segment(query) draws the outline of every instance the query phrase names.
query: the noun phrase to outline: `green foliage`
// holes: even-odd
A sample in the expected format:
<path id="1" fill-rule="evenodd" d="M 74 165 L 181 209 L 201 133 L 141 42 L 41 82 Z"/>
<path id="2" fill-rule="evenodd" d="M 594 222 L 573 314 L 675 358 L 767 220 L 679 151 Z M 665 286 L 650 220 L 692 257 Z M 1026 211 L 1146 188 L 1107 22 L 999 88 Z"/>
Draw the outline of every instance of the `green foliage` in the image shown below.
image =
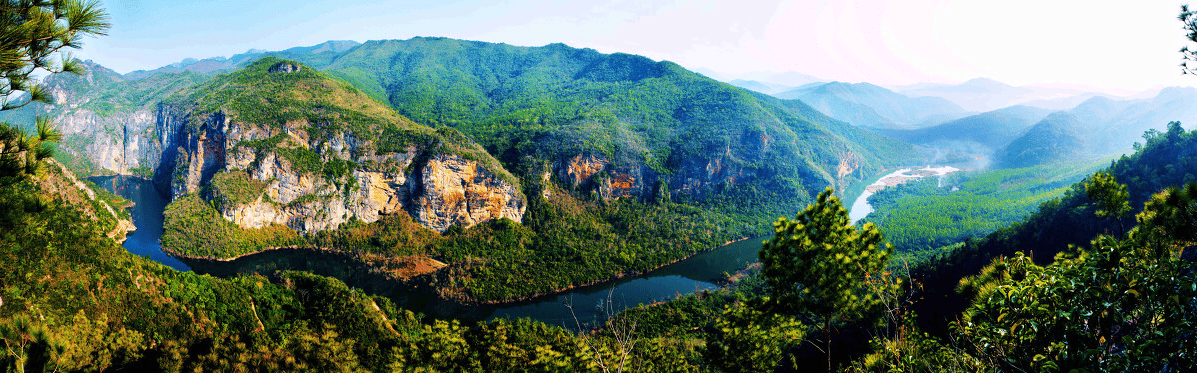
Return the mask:
<path id="1" fill-rule="evenodd" d="M 758 372 L 771 371 L 780 364 L 788 351 L 803 340 L 805 333 L 801 323 L 791 317 L 780 314 L 762 311 L 754 307 L 743 304 L 738 304 L 727 308 L 715 323 L 712 331 L 706 334 L 707 346 L 703 355 L 712 365 L 725 372 Z"/>
<path id="2" fill-rule="evenodd" d="M 26 176 L 34 174 L 38 171 L 42 160 L 52 157 L 54 153 L 54 149 L 51 144 L 61 141 L 62 135 L 49 121 L 43 118 L 38 118 L 36 125 L 36 133 L 28 134 L 18 128 L 7 123 L 0 122 L 0 180 Z"/>
<path id="3" fill-rule="evenodd" d="M 932 300 L 916 304 L 917 314 L 928 322 L 920 324 L 925 328 L 934 325 L 946 325 L 934 320 L 953 319 L 967 304 L 965 300 L 955 296 L 955 287 L 962 278 L 975 274 L 998 256 L 1013 256 L 1015 252 L 1022 251 L 1040 263 L 1047 263 L 1055 254 L 1066 250 L 1068 246 L 1087 243 L 1100 232 L 1118 236 L 1126 231 L 1128 219 L 1094 219 L 1096 207 L 1086 195 L 1083 183 L 1076 183 L 1060 198 L 1043 202 L 1035 213 L 1027 216 L 1020 222 L 994 232 L 982 239 L 968 240 L 958 248 L 939 254 L 913 267 L 912 274 L 926 285 L 926 298 Z M 1142 206 L 1153 194 L 1170 186 L 1182 185 L 1197 179 L 1192 170 L 1197 170 L 1197 154 L 1192 151 L 1197 145 L 1197 135 L 1183 130 L 1177 122 L 1169 123 L 1167 131 L 1151 136 L 1143 147 L 1134 154 L 1122 157 L 1103 170 L 1126 185 L 1131 206 Z M 947 329 L 936 329 L 932 333 L 946 333 Z"/>
<path id="4" fill-rule="evenodd" d="M 898 332 L 900 337 L 891 339 L 877 338 L 873 340 L 873 352 L 853 362 L 846 372 L 876 372 L 880 373 L 901 372 L 991 372 L 991 367 L 980 360 L 929 335 L 908 326 Z"/>
<path id="5" fill-rule="evenodd" d="M 161 238 L 163 248 L 186 256 L 206 258 L 224 258 L 235 257 L 271 247 L 298 246 L 303 244 L 301 237 L 292 229 L 279 225 L 273 225 L 261 228 L 242 228 L 222 217 L 215 207 L 194 192 L 177 199 L 166 207 L 164 214 L 164 232 Z M 231 203 L 236 200 L 236 194 L 227 195 L 222 193 L 220 199 L 221 203 Z"/>
<path id="6" fill-rule="evenodd" d="M 1191 332 L 1197 316 L 1187 300 L 1197 297 L 1197 282 L 1192 274 L 1193 263 L 1167 255 L 1161 256 L 1145 242 L 1119 241 L 1108 236 L 1100 236 L 1092 242 L 1092 249 L 1082 251 L 1075 257 L 1060 256 L 1053 264 L 1041 269 L 1031 267 L 1023 280 L 1006 282 L 980 293 L 977 301 L 966 311 L 959 327 L 961 333 L 975 342 L 979 355 L 988 358 L 991 364 L 1022 370 L 1059 370 L 1086 369 L 1092 371 L 1185 371 L 1197 368 L 1197 361 L 1192 358 L 1197 341 Z"/>
<path id="7" fill-rule="evenodd" d="M 883 271 L 888 263 L 891 247 L 887 244 L 882 246 L 883 237 L 874 225 L 868 224 L 859 230 L 850 224 L 847 212 L 836 197 L 832 196 L 832 189 L 819 193 L 817 201 L 793 219 L 779 218 L 774 225 L 775 238 L 766 241 L 760 253 L 763 274 L 773 295 L 769 302 L 781 310 L 804 310 L 827 320 L 839 320 L 856 317 L 875 305 L 874 294 L 864 291 L 865 280 Z"/>
<path id="8" fill-rule="evenodd" d="M 4 10 L 0 16 L 0 78 L 3 82 L 0 86 L 1 110 L 15 109 L 32 102 L 51 102 L 52 98 L 36 78 L 35 72 L 43 71 L 52 74 L 63 72 L 82 73 L 82 68 L 79 61 L 62 52 L 63 48 L 76 49 L 81 47 L 81 38 L 88 36 L 105 35 L 109 27 L 108 16 L 96 1 L 22 1 L 8 0 L 0 4 Z M 22 97 L 27 93 L 29 98 Z"/>
<path id="9" fill-rule="evenodd" d="M 263 197 L 267 184 L 259 180 L 251 178 L 246 172 L 227 171 L 214 174 L 209 185 L 212 197 L 212 204 L 219 210 L 230 209 L 234 207 L 252 203 Z"/>
<path id="10" fill-rule="evenodd" d="M 970 238 L 980 238 L 998 229 L 1019 221 L 1036 210 L 1044 202 L 1064 195 L 1069 186 L 1105 164 L 1103 159 L 1084 164 L 1061 163 L 1024 168 L 958 172 L 939 178 L 925 178 L 881 190 L 869 198 L 875 211 L 857 223 L 875 223 L 899 252 L 925 256 L 930 249 L 956 244 Z"/>
<path id="11" fill-rule="evenodd" d="M 1144 211 L 1135 217 L 1140 226 L 1138 230 L 1148 237 L 1154 238 L 1158 243 L 1163 237 L 1180 242 L 1192 242 L 1197 241 L 1197 232 L 1193 228 L 1197 223 L 1197 183 L 1191 182 L 1181 187 L 1169 187 L 1162 192 L 1155 194 L 1145 204 Z"/>
<path id="12" fill-rule="evenodd" d="M 1118 183 L 1114 176 L 1108 173 L 1102 172 L 1097 172 L 1089 180 L 1084 183 L 1085 192 L 1090 199 L 1097 203 L 1099 207 L 1094 213 L 1099 217 L 1111 217 L 1117 219 L 1121 218 L 1130 212 L 1131 208 L 1129 202 L 1129 194 L 1125 185 Z"/>

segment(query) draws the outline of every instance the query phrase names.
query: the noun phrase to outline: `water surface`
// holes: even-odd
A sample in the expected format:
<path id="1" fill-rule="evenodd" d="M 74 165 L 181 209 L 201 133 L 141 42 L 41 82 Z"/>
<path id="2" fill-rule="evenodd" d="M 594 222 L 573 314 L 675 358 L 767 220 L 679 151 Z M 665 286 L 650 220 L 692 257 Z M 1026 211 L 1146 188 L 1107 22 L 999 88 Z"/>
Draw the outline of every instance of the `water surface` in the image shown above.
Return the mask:
<path id="1" fill-rule="evenodd" d="M 190 271 L 189 267 L 178 259 L 162 251 L 159 240 L 163 232 L 163 215 L 164 207 L 168 202 L 166 197 L 160 194 L 150 181 L 136 177 L 126 176 L 100 176 L 87 179 L 101 187 L 132 201 L 134 205 L 130 212 L 136 229 L 127 236 L 123 246 L 131 253 L 141 256 L 147 256 L 152 260 L 157 261 L 180 271 Z"/>
<path id="2" fill-rule="evenodd" d="M 762 238 L 754 238 L 732 243 L 640 275 L 627 277 L 523 302 L 501 305 L 463 305 L 438 299 L 431 290 L 389 280 L 382 275 L 371 273 L 370 269 L 348 254 L 306 249 L 273 250 L 245 256 L 229 262 L 175 258 L 162 251 L 159 242 L 163 229 L 163 210 L 168 200 L 147 180 L 126 176 L 90 177 L 92 182 L 134 202 L 132 214 L 137 230 L 130 234 L 124 244 L 128 251 L 165 264 L 175 269 L 222 277 L 255 274 L 270 275 L 279 270 L 299 270 L 339 279 L 348 285 L 370 293 L 389 297 L 399 306 L 437 318 L 450 319 L 483 320 L 507 317 L 514 318 L 527 317 L 551 324 L 574 327 L 575 319 L 584 324 L 603 317 L 605 312 L 595 307 L 609 298 L 616 310 L 671 299 L 681 295 L 717 288 L 720 280 L 756 261 Z M 574 306 L 572 313 L 567 304 Z"/>

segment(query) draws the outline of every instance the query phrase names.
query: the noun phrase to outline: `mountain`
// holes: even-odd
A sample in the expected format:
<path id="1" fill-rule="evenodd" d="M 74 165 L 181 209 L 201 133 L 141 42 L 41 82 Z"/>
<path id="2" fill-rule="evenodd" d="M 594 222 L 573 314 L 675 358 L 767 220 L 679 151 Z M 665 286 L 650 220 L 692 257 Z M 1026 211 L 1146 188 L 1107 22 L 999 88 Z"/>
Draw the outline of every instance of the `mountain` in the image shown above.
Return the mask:
<path id="1" fill-rule="evenodd" d="M 797 100 L 782 100 L 712 80 L 672 64 L 626 54 L 607 54 L 555 44 L 535 48 L 438 38 L 418 38 L 370 42 L 341 51 L 315 49 L 267 53 L 244 68 L 219 75 L 163 71 L 138 80 L 93 70 L 91 77 L 66 78 L 57 83 L 58 104 L 39 109 L 68 123 L 62 154 L 98 172 L 134 173 L 152 178 L 175 199 L 167 208 L 163 247 L 185 256 L 227 258 L 268 247 L 313 246 L 387 258 L 369 265 L 384 267 L 435 258 L 448 266 L 417 279 L 445 298 L 466 302 L 508 301 L 648 270 L 731 240 L 761 234 L 776 217 L 797 213 L 824 187 L 844 189 L 888 167 L 918 161 L 911 146 L 829 118 Z"/>
<path id="2" fill-rule="evenodd" d="M 246 52 L 228 57 L 214 57 L 201 60 L 191 58 L 149 71 L 143 70 L 134 71 L 124 75 L 125 79 L 140 79 L 157 74 L 166 73 L 175 73 L 187 71 L 206 74 L 224 71 L 244 66 L 260 57 L 269 51 L 259 49 L 252 49 Z M 334 53 L 342 52 L 360 44 L 354 41 L 341 40 L 339 41 L 329 41 L 312 46 L 291 48 L 280 52 L 274 52 L 288 55 Z"/>
<path id="3" fill-rule="evenodd" d="M 1094 134 L 1096 151 L 1109 153 L 1128 150 L 1134 142 L 1142 142 L 1144 132 L 1153 129 L 1162 131 L 1169 122 L 1178 121 L 1190 129 L 1197 123 L 1197 88 L 1189 87 L 1170 87 L 1162 90 L 1155 97 L 1148 100 L 1137 100 L 1124 107 L 1119 107 L 1115 114 L 1111 115 Z"/>
<path id="4" fill-rule="evenodd" d="M 867 128 L 906 129 L 921 127 L 929 123 L 938 123 L 965 115 L 964 109 L 944 99 L 933 97 L 925 97 L 911 98 L 869 83 L 849 83 L 834 82 L 820 85 L 803 87 L 775 95 L 784 99 L 798 99 L 824 113 L 834 118 Z"/>
<path id="5" fill-rule="evenodd" d="M 787 72 L 762 72 L 742 74 L 737 76 L 737 79 L 744 80 L 761 82 L 768 85 L 796 87 L 818 82 L 824 82 L 827 80 L 813 76 L 792 71 Z"/>
<path id="6" fill-rule="evenodd" d="M 1012 105 L 1022 97 L 1030 92 L 1029 90 L 1011 86 L 991 79 L 981 78 L 976 78 L 957 85 L 931 86 L 904 91 L 900 93 L 913 97 L 921 97 L 926 96 L 944 98 L 970 111 L 976 111 L 985 112 Z"/>
<path id="7" fill-rule="evenodd" d="M 1048 116 L 1036 124 L 1020 137 L 1014 140 L 996 153 L 995 160 L 999 167 L 1008 168 L 1018 168 L 1075 159 L 1082 156 L 1086 153 L 1086 138 L 1083 134 L 1085 125 L 1075 115 L 1064 112 L 1057 112 Z"/>
<path id="8" fill-rule="evenodd" d="M 1006 145 L 1029 129 L 1037 122 L 1050 114 L 1049 110 L 1025 106 L 1010 107 L 974 115 L 954 120 L 935 126 L 911 130 L 878 130 L 877 132 L 916 144 L 924 145 L 947 141 L 962 141 L 969 142 L 992 149 L 996 149 Z"/>
<path id="9" fill-rule="evenodd" d="M 1127 152 L 1134 143 L 1143 141 L 1143 133 L 1149 130 L 1161 131 L 1169 122 L 1197 123 L 1197 89 L 1173 87 L 1162 90 L 1152 99 L 1117 100 L 1103 96 L 1092 96 L 1068 110 L 1058 112 L 1068 116 L 1058 116 L 1042 124 L 1050 110 L 1019 105 L 964 118 L 932 127 L 914 130 L 875 129 L 879 133 L 925 147 L 949 161 L 980 160 L 979 167 L 998 149 L 1005 148 L 997 161 L 1001 165 L 1030 165 L 1057 160 L 1086 158 L 1091 155 L 1103 155 Z M 1021 143 L 1013 144 L 1017 138 L 1023 138 Z M 1033 129 L 1038 123 L 1045 126 Z M 1065 157 L 1065 152 L 1076 152 Z"/>
<path id="10" fill-rule="evenodd" d="M 795 88 L 792 86 L 768 83 L 752 80 L 737 79 L 727 82 L 731 85 L 766 94 L 773 94 L 785 92 Z"/>
<path id="11" fill-rule="evenodd" d="M 912 85 L 899 89 L 900 93 L 913 97 L 939 97 L 949 100 L 970 111 L 989 111 L 1016 105 L 1034 106 L 1054 110 L 1066 110 L 1088 98 L 1104 94 L 1091 87 L 1075 87 L 1042 85 L 1012 86 L 995 80 L 984 78 L 976 78 L 958 85 L 924 84 Z"/>

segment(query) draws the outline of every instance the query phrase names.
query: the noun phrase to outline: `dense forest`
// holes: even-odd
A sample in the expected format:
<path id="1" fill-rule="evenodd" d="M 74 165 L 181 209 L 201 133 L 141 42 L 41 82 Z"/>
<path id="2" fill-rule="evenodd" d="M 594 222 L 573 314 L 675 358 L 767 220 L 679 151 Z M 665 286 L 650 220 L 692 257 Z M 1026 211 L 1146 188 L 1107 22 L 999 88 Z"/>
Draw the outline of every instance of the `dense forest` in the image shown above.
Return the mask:
<path id="1" fill-rule="evenodd" d="M 423 149 L 423 162 L 441 152 L 469 160 L 528 199 L 522 223 L 504 217 L 438 232 L 419 222 L 416 214 L 397 213 L 304 234 L 290 226 L 241 227 L 218 213 L 224 207 L 266 200 L 268 182 L 243 169 L 219 170 L 168 206 L 164 243 L 170 250 L 218 258 L 268 246 L 311 246 L 387 257 L 434 256 L 450 263 L 432 276 L 442 295 L 478 301 L 506 300 L 656 266 L 733 239 L 769 229 L 755 264 L 727 276 L 722 287 L 623 310 L 609 299 L 595 306 L 605 315 L 597 324 L 564 328 L 522 318 L 468 322 L 428 318 L 335 279 L 295 270 L 220 278 L 175 270 L 127 251 L 119 244 L 131 228 L 129 202 L 77 178 L 76 173 L 105 172 L 63 129 L 91 119 L 71 117 L 59 127 L 42 117 L 23 127 L 0 121 L 0 336 L 0 366 L 6 371 L 333 371 L 738 372 L 819 370 L 857 372 L 934 371 L 1197 371 L 1197 175 L 1197 131 L 1186 132 L 1177 121 L 1146 133 L 1134 152 L 1089 175 L 1092 166 L 1057 165 L 964 174 L 920 182 L 878 193 L 876 221 L 853 226 L 836 190 L 913 156 L 912 147 L 829 119 L 797 100 L 777 100 L 706 79 L 670 63 L 553 45 L 535 49 L 432 37 L 305 51 L 308 65 L 268 56 L 232 73 L 209 77 L 186 72 L 159 75 L 178 84 L 110 80 L 128 90 L 101 89 L 111 95 L 86 109 L 115 117 L 151 107 L 186 107 L 194 114 L 181 124 L 196 140 L 227 127 L 286 132 L 235 144 L 275 158 L 341 193 L 356 165 L 323 152 L 326 138 L 346 133 L 363 140 L 366 157 Z M 27 78 L 31 72 L 81 73 L 77 60 L 49 65 L 46 55 L 77 45 L 74 34 L 104 34 L 107 18 L 96 2 L 8 2 L 1 25 L 16 44 L 0 43 L 1 62 L 3 110 L 15 118 L 30 114 L 30 102 L 49 103 L 51 95 Z M 714 159 L 753 177 L 721 179 L 704 192 L 674 192 L 669 178 Z M 580 153 L 604 157 L 615 166 L 593 176 L 589 187 L 552 178 L 551 163 Z M 593 187 L 628 165 L 644 166 L 659 177 L 651 194 L 611 197 L 611 191 Z M 974 217 L 955 231 L 928 233 L 927 220 Z M 191 184 L 190 176 L 137 165 L 139 175 Z M 1197 14 L 1184 7 L 1180 18 L 1197 42 Z M 931 200 L 931 214 L 899 210 Z M 1005 227 L 986 233 L 1036 204 L 1038 208 Z M 983 209 L 1001 199 L 1016 201 L 1002 209 Z M 336 195 L 297 197 L 300 205 Z M 317 142 L 295 142 L 302 132 Z M 8 101 L 21 93 L 33 100 Z"/>
<path id="2" fill-rule="evenodd" d="M 1109 163 L 1111 157 L 1086 163 L 1066 162 L 1015 169 L 976 170 L 953 173 L 940 178 L 925 178 L 881 190 L 868 198 L 875 211 L 857 223 L 875 223 L 885 233 L 886 237 L 902 254 L 925 255 L 927 251 L 982 237 L 998 229 L 1019 221 L 1036 210 L 1042 202 L 1062 196 L 1070 189 L 1072 184 Z"/>
<path id="3" fill-rule="evenodd" d="M 797 100 L 781 100 L 720 83 L 672 64 L 626 54 L 607 54 L 557 44 L 535 48 L 437 38 L 417 38 L 404 41 L 381 41 L 345 48 L 278 51 L 222 74 L 210 75 L 187 71 L 120 75 L 95 64 L 86 76 L 56 76 L 47 83 L 69 100 L 40 110 L 44 114 L 90 130 L 66 131 L 57 158 L 84 175 L 126 172 L 154 178 L 164 190 L 193 182 L 179 173 L 199 164 L 158 162 L 173 150 L 162 124 L 186 120 L 192 139 L 203 139 L 202 123 L 222 115 L 239 127 L 269 132 L 269 138 L 227 144 L 231 152 L 253 152 L 254 160 L 246 169 L 232 167 L 202 178 L 195 197 L 180 196 L 168 209 L 164 248 L 190 257 L 225 258 L 279 246 L 314 246 L 395 258 L 430 257 L 451 265 L 437 282 L 448 296 L 470 302 L 506 301 L 645 271 L 736 239 L 761 235 L 776 216 L 794 214 L 821 189 L 830 186 L 844 191 L 865 177 L 921 157 L 911 146 L 829 118 Z M 270 184 L 272 179 L 254 171 L 272 151 L 297 172 L 347 193 L 368 187 L 354 180 L 355 171 L 416 174 L 414 169 L 434 154 L 447 153 L 480 163 L 516 188 L 528 207 L 518 224 L 497 220 L 435 232 L 408 208 L 410 217 L 387 216 L 381 221 L 349 221 L 313 235 L 293 232 L 295 225 L 248 228 L 209 219 L 262 195 L 254 180 Z M 383 156 L 415 145 L 418 149 L 414 166 L 395 168 L 361 162 L 361 157 Z M 373 148 L 342 158 L 329 150 L 332 134 L 350 133 L 356 144 L 375 143 Z M 277 205 L 295 209 L 336 198 L 336 193 L 318 191 Z M 300 71 L 285 76 L 266 72 L 277 63 L 294 63 Z M 574 175 L 578 160 L 596 161 L 597 172 Z M 145 118 L 155 119 L 131 125 L 97 118 Z M 122 160 L 104 159 L 125 143 Z M 402 233 L 386 232 L 394 226 L 406 226 Z"/>
<path id="4" fill-rule="evenodd" d="M 1128 157 L 1074 187 L 1079 191 L 1048 203 L 1025 221 L 906 271 L 885 271 L 891 252 L 874 226 L 852 227 L 838 198 L 826 193 L 792 220 L 782 219 L 762 252 L 763 266 L 738 275 L 728 287 L 611 314 L 603 329 L 584 334 L 525 320 L 500 320 L 467 324 L 426 319 L 332 279 L 295 272 L 223 279 L 175 271 L 127 252 L 103 233 L 117 218 L 79 213 L 94 203 L 60 171 L 47 167 L 37 175 L 4 178 L 4 266 L 22 270 L 3 273 L 2 318 L 7 367 L 67 370 L 94 368 L 189 370 L 465 370 L 600 371 L 615 364 L 642 371 L 758 371 L 796 364 L 831 364 L 832 368 L 874 371 L 939 369 L 950 365 L 963 370 L 1058 369 L 1185 371 L 1193 368 L 1191 324 L 1197 316 L 1182 299 L 1193 299 L 1190 224 L 1197 183 L 1142 198 L 1144 188 L 1185 175 L 1153 168 L 1158 164 L 1188 164 L 1176 149 L 1194 149 L 1197 133 L 1184 133 L 1174 126 Z M 1036 264 L 1027 255 L 980 251 L 1028 231 L 1040 231 L 1051 222 L 1043 218 L 1074 200 L 1076 219 L 1109 229 L 1128 222 L 1130 202 L 1146 207 L 1126 231 L 1111 229 L 1111 235 L 1090 233 L 1091 243 L 1064 247 L 1049 265 Z M 922 311 L 943 284 L 951 284 L 950 296 L 963 299 L 962 322 Z M 787 248 L 815 239 L 845 251 L 815 251 L 806 256 Z M 918 321 L 956 331 L 951 338 L 921 333 Z M 931 280 L 929 272 L 948 277 L 975 262 L 980 268 L 954 280 Z M 1017 246 L 1040 257 L 1047 244 L 1027 240 Z M 790 259 L 826 264 L 803 275 Z M 826 289 L 812 299 L 805 290 Z M 862 273 L 854 263 L 873 263 Z M 828 355 L 812 346 L 839 351 Z"/>

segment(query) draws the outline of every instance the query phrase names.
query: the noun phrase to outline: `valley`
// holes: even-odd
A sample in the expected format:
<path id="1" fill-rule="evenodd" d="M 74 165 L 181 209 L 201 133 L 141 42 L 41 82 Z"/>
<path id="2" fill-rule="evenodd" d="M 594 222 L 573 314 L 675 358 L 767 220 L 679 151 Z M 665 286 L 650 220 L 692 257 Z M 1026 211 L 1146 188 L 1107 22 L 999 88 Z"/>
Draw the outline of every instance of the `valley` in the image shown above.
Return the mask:
<path id="1" fill-rule="evenodd" d="M 664 49 L 651 47 L 664 33 L 634 27 L 650 9 L 664 26 L 680 11 L 654 3 L 625 11 L 606 41 L 639 34 L 645 49 L 584 39 L 588 17 L 612 13 L 605 1 L 583 11 L 570 4 L 488 7 L 477 4 L 392 6 L 346 27 L 342 9 L 322 13 L 321 26 L 287 22 L 286 42 L 213 58 L 234 45 L 188 45 L 154 49 L 174 63 L 130 49 L 116 59 L 105 41 L 94 60 L 76 61 L 64 52 L 81 47 L 76 36 L 121 39 L 148 29 L 125 7 L 86 2 L 8 2 L 0 52 L 15 54 L 0 94 L 0 370 L 25 371 L 656 372 L 1197 371 L 1197 314 L 1188 300 L 1197 298 L 1197 87 L 1099 84 L 1099 78 L 1054 83 L 1015 74 L 975 57 L 891 64 L 895 50 L 874 48 L 868 59 L 824 49 L 832 43 L 863 47 L 852 34 L 810 33 L 798 38 L 753 18 L 730 26 L 705 16 L 738 17 L 723 5 L 696 7 L 684 18 L 705 19 L 714 27 Z M 818 17 L 785 24 L 829 30 L 857 26 L 855 10 L 835 3 L 768 10 L 770 20 L 818 10 Z M 273 9 L 234 34 L 251 35 L 310 8 L 300 5 Z M 571 24 L 545 41 L 512 37 L 547 25 Z M 457 30 L 506 30 L 493 34 L 427 33 L 430 18 Z M 1182 6 L 1179 18 L 1197 44 L 1197 14 Z M 1008 54 L 1048 71 L 1047 49 L 1038 55 Z M 504 24 L 449 22 L 488 19 L 504 13 Z M 810 71 L 757 71 L 763 64 Z M 543 17 L 566 8 L 586 16 Z M 389 12 L 420 14 L 398 23 Z M 204 27 L 236 28 L 211 18 Z M 379 36 L 353 40 L 364 28 Z M 886 32 L 888 45 L 907 36 Z M 724 28 L 742 40 L 720 39 Z M 421 33 L 383 33 L 408 27 Z"/>

